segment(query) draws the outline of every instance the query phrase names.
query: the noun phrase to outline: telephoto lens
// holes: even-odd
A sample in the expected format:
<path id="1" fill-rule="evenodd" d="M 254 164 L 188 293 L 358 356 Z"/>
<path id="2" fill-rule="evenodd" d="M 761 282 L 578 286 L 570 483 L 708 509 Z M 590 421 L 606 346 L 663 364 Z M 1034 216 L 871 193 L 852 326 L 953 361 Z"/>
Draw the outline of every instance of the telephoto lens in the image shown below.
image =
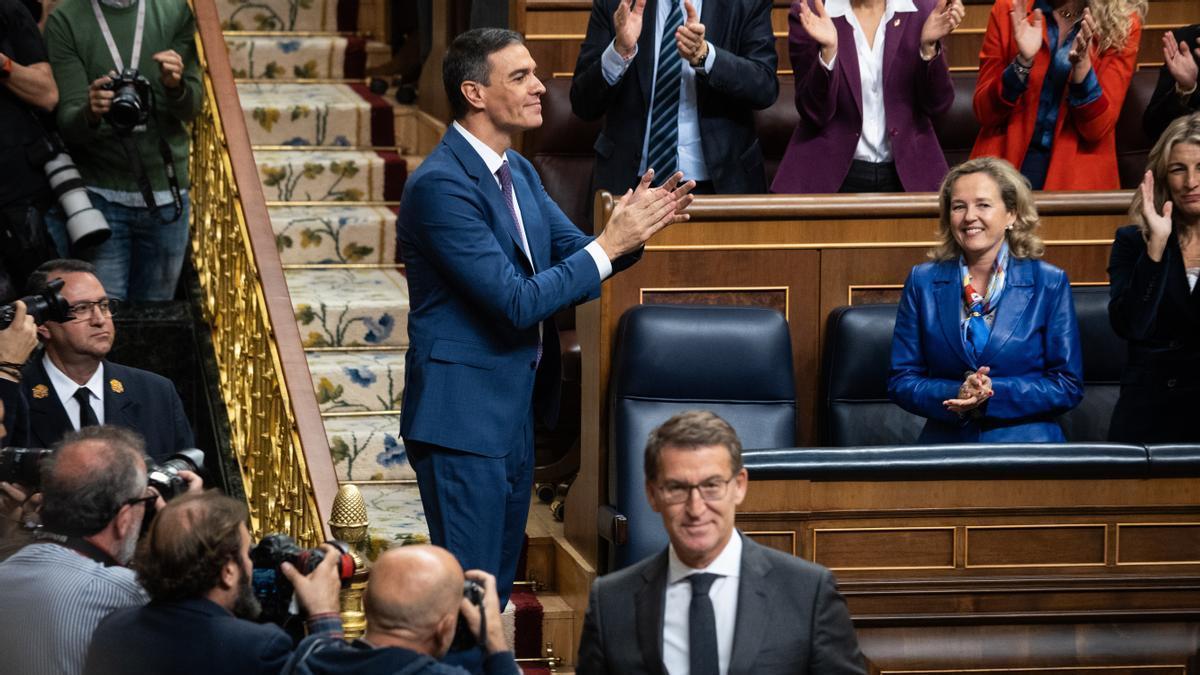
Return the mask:
<path id="1" fill-rule="evenodd" d="M 147 466 L 147 478 L 148 486 L 154 488 L 165 501 L 169 501 L 187 490 L 187 484 L 179 474 L 179 470 L 187 470 L 196 473 L 202 472 L 204 468 L 204 453 L 198 449 L 193 448 L 183 450 L 173 455 L 161 464 Z"/>

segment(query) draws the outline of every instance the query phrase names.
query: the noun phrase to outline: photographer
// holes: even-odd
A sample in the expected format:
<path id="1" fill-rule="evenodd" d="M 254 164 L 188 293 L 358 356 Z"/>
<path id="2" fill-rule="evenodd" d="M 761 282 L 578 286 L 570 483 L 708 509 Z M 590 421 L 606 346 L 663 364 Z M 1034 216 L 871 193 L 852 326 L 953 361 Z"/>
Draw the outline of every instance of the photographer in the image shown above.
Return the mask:
<path id="1" fill-rule="evenodd" d="M 145 440 L 146 452 L 157 462 L 182 449 L 193 447 L 193 435 L 178 394 L 172 382 L 154 373 L 114 363 L 105 359 L 116 338 L 112 315 L 116 305 L 97 278 L 96 270 L 87 262 L 63 259 L 44 262 L 26 283 L 32 292 L 43 292 L 52 279 L 65 281 L 60 293 L 68 305 L 69 317 L 46 320 L 37 330 L 45 346 L 45 354 L 24 367 L 22 386 L 28 401 L 30 414 L 29 435 L 31 444 L 42 447 L 53 445 L 65 432 L 96 424 L 110 424 L 136 430 Z"/>
<path id="2" fill-rule="evenodd" d="M 214 673 L 277 673 L 292 654 L 293 644 L 288 635 L 277 625 L 253 623 L 260 608 L 251 586 L 250 536 L 246 526 L 248 515 L 245 504 L 213 492 L 183 496 L 170 502 L 153 521 L 136 558 L 137 576 L 152 599 L 149 605 L 116 611 L 96 628 L 84 670 L 87 675 L 152 675 L 162 673 L 208 675 Z M 295 597 L 307 613 L 310 634 L 340 639 L 338 551 L 325 544 L 326 558 L 306 577 L 286 562 L 280 567 L 295 590 Z"/>
<path id="3" fill-rule="evenodd" d="M 283 671 L 287 675 L 366 674 L 403 672 L 409 675 L 460 675 L 469 672 L 457 666 L 439 663 L 451 646 L 460 612 L 477 640 L 482 643 L 488 655 L 482 671 L 489 675 L 516 675 L 520 672 L 503 634 L 494 576 L 478 570 L 464 572 L 455 558 L 444 548 L 426 545 L 412 545 L 386 551 L 373 565 L 364 598 L 368 632 L 350 645 L 341 640 L 310 636 L 301 642 L 293 659 Z M 486 636 L 479 636 L 481 617 L 478 608 L 464 597 L 464 579 L 470 579 L 484 588 L 483 609 Z"/>
<path id="4" fill-rule="evenodd" d="M 21 392 L 21 370 L 37 342 L 37 330 L 33 318 L 27 315 L 24 302 L 16 301 L 16 312 L 12 324 L 0 332 L 0 420 L 4 421 L 0 429 L 0 447 L 11 445 L 27 446 L 28 426 L 28 406 Z"/>
<path id="5" fill-rule="evenodd" d="M 0 564 L 0 650 L 4 671 L 26 675 L 78 675 L 93 631 L 101 619 L 117 609 L 145 604 L 147 596 L 128 567 L 137 544 L 139 531 L 149 505 L 162 499 L 148 485 L 141 440 L 134 432 L 114 427 L 96 426 L 69 435 L 40 468 L 43 499 L 40 514 L 43 527 L 36 540 Z M 196 474 L 179 472 L 188 482 L 188 491 L 203 489 Z"/>
<path id="6" fill-rule="evenodd" d="M 5 167 L 5 179 L 0 182 L 0 303 L 6 303 L 16 297 L 19 284 L 38 263 L 52 256 L 43 217 L 50 204 L 50 191 L 42 167 L 33 160 L 34 150 L 44 142 L 44 132 L 37 115 L 52 112 L 58 101 L 58 92 L 47 58 L 46 48 L 30 9 L 19 0 L 0 0 L 0 166 Z"/>
<path id="7" fill-rule="evenodd" d="M 202 91 L 194 40 L 194 19 L 186 0 L 62 0 L 47 22 L 46 41 L 61 98 L 57 116 L 59 130 L 69 147 L 95 207 L 106 217 L 112 236 L 95 250 L 92 259 L 110 296 L 121 300 L 168 300 L 173 297 L 188 240 L 188 169 L 189 135 L 185 125 L 199 113 Z M 49 230 L 62 254 L 67 254 L 69 244 L 61 210 L 55 207 L 48 215 Z"/>

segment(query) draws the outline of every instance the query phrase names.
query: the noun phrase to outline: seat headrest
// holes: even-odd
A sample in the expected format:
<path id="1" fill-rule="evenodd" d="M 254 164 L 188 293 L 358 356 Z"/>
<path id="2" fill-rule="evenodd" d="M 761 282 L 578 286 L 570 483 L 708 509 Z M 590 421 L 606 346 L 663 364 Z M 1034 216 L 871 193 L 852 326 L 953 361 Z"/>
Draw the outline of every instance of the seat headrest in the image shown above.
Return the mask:
<path id="1" fill-rule="evenodd" d="M 755 307 L 676 305 L 640 305 L 629 310 L 621 317 L 616 338 L 616 344 L 637 345 L 636 349 L 618 349 L 613 369 L 613 396 L 664 400 L 715 401 L 789 401 L 795 399 L 791 344 L 785 317 L 775 310 Z"/>
<path id="2" fill-rule="evenodd" d="M 601 130 L 600 121 L 584 121 L 573 113 L 570 97 L 571 78 L 555 78 L 545 80 L 546 91 L 541 98 L 543 124 L 538 129 L 526 131 L 523 139 L 522 154 L 530 159 L 540 154 L 565 155 L 583 155 L 588 161 L 588 174 L 583 175 L 584 180 L 590 173 L 590 163 L 593 157 L 593 147 Z"/>
<path id="3" fill-rule="evenodd" d="M 824 382 L 827 400 L 846 399 L 871 399 L 888 400 L 887 375 L 890 367 L 892 339 L 898 306 L 894 304 L 869 304 L 836 307 L 828 316 L 825 344 Z"/>

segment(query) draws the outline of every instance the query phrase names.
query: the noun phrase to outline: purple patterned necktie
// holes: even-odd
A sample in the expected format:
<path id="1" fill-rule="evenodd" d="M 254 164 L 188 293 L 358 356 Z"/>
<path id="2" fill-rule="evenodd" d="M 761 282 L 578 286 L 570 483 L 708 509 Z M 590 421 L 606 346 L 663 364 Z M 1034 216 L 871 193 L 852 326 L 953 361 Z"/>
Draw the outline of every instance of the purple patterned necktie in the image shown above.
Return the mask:
<path id="1" fill-rule="evenodd" d="M 525 231 L 521 222 L 517 215 L 515 204 L 511 171 L 508 161 L 504 160 L 501 166 L 496 172 L 504 198 L 525 253 L 532 267 L 532 257 Z M 541 336 L 542 327 L 539 322 L 539 336 L 536 355 L 535 367 L 540 363 L 543 353 L 543 342 Z"/>
<path id="2" fill-rule="evenodd" d="M 532 259 L 527 238 L 521 221 L 518 217 L 515 205 L 512 176 L 508 161 L 504 160 L 501 166 L 496 172 L 504 198 L 524 251 L 532 264 Z"/>

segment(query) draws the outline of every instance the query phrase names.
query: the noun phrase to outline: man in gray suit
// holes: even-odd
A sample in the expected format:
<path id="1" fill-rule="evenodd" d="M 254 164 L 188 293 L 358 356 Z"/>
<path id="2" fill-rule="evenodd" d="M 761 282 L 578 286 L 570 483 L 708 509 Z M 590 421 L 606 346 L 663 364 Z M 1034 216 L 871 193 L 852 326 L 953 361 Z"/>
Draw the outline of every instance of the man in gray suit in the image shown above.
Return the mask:
<path id="1" fill-rule="evenodd" d="M 829 570 L 820 566 L 757 544 L 734 529 L 735 511 L 746 495 L 749 479 L 741 460 L 741 443 L 730 425 L 710 411 L 688 411 L 674 416 L 650 434 L 645 451 L 646 494 L 652 507 L 661 515 L 671 543 L 666 550 L 630 567 L 597 579 L 592 588 L 579 650 L 577 673 L 584 675 L 605 673 L 674 675 L 793 674 L 865 674 L 865 667 L 846 605 Z"/>

